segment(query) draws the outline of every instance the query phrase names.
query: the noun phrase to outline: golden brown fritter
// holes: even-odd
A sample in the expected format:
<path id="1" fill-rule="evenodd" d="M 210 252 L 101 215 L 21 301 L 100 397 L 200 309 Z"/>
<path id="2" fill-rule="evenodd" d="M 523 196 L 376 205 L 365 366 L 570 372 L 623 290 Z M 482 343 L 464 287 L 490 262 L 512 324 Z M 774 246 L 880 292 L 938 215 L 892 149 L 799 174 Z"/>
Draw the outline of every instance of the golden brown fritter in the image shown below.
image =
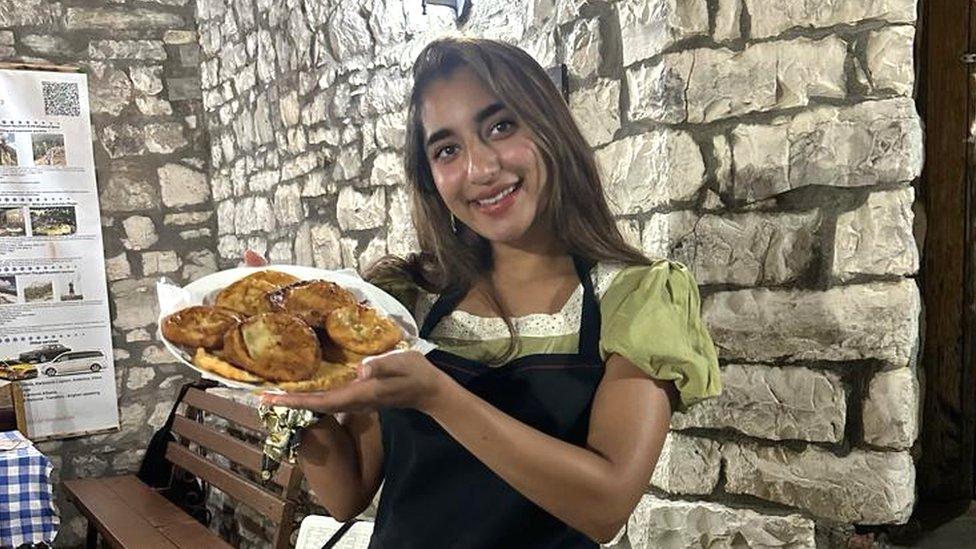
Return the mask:
<path id="1" fill-rule="evenodd" d="M 193 364 L 200 368 L 214 373 L 228 379 L 239 381 L 257 383 L 263 382 L 263 379 L 243 369 L 237 367 L 229 363 L 217 356 L 209 353 L 202 348 L 198 348 L 193 358 Z"/>
<path id="2" fill-rule="evenodd" d="M 320 362 L 313 377 L 308 380 L 292 382 L 283 382 L 276 384 L 278 388 L 288 392 L 313 392 L 334 389 L 352 382 L 357 377 L 357 367 L 356 363 L 348 364 L 325 362 Z"/>
<path id="3" fill-rule="evenodd" d="M 192 306 L 180 310 L 166 317 L 161 326 L 162 335 L 172 343 L 193 348 L 202 347 L 206 349 L 216 349 L 222 346 L 224 334 L 243 320 L 242 316 L 233 310 L 212 306 Z"/>
<path id="4" fill-rule="evenodd" d="M 297 277 L 283 272 L 271 270 L 262 270 L 247 276 L 233 283 L 218 293 L 215 301 L 215 305 L 236 311 L 246 316 L 252 316 L 270 311 L 271 307 L 267 299 L 268 294 L 288 285 L 300 281 Z"/>
<path id="5" fill-rule="evenodd" d="M 363 355 L 373 355 L 385 352 L 395 347 L 402 339 L 402 332 L 400 328 L 393 320 L 381 315 L 375 309 L 358 303 L 357 305 L 342 307 L 331 312 L 326 319 L 326 330 L 330 339 L 342 348 Z"/>
<path id="6" fill-rule="evenodd" d="M 309 379 L 315 372 L 316 367 L 321 358 L 321 351 L 315 332 L 297 316 L 285 313 L 264 313 L 248 319 L 243 322 L 235 329 L 228 332 L 224 339 L 223 357 L 233 364 L 271 381 L 295 381 Z"/>
<path id="7" fill-rule="evenodd" d="M 296 314 L 312 327 L 324 328 L 326 316 L 332 311 L 342 306 L 355 305 L 357 301 L 353 293 L 333 282 L 322 280 L 311 280 L 298 282 L 275 291 L 268 295 L 268 300 L 273 310 Z"/>

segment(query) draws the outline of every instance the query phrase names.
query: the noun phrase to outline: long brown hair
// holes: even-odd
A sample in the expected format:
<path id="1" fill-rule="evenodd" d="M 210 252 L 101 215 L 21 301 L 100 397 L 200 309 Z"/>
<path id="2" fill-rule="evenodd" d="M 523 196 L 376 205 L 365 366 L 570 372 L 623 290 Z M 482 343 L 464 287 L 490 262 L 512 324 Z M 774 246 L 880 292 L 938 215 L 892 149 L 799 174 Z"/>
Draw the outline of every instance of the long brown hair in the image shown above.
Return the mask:
<path id="1" fill-rule="evenodd" d="M 541 222 L 549 228 L 568 252 L 590 261 L 617 261 L 629 264 L 648 264 L 649 260 L 622 237 L 608 207 L 593 152 L 578 128 L 563 98 L 545 71 L 530 55 L 513 45 L 495 40 L 451 37 L 434 40 L 423 49 L 413 65 L 414 85 L 408 109 L 405 155 L 405 170 L 411 197 L 413 221 L 421 251 L 404 258 L 387 256 L 368 269 L 366 276 L 368 280 L 392 274 L 407 276 L 428 292 L 467 291 L 481 275 L 492 269 L 491 247 L 487 240 L 464 227 L 456 234 L 452 227 L 451 214 L 436 189 L 424 144 L 421 107 L 424 93 L 430 82 L 449 77 L 462 66 L 472 70 L 487 88 L 531 130 L 547 170 L 548 178 Z M 492 291 L 489 300 L 514 334 L 511 320 Z M 505 355 L 515 350 L 512 343 Z"/>

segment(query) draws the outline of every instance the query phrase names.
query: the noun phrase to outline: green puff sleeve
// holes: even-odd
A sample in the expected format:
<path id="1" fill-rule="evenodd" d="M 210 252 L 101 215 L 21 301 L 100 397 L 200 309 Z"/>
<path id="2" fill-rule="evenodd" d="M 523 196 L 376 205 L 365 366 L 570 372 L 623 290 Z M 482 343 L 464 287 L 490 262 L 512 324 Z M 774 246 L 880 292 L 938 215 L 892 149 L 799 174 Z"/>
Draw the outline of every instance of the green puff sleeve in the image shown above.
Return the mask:
<path id="1" fill-rule="evenodd" d="M 717 396 L 722 390 L 716 350 L 700 316 L 700 298 L 696 282 L 686 267 L 674 261 L 660 260 L 651 265 L 627 267 L 616 276 L 601 300 L 601 355 L 604 361 L 614 352 L 626 358 L 653 378 L 674 381 L 680 393 L 682 409 L 704 398 Z"/>

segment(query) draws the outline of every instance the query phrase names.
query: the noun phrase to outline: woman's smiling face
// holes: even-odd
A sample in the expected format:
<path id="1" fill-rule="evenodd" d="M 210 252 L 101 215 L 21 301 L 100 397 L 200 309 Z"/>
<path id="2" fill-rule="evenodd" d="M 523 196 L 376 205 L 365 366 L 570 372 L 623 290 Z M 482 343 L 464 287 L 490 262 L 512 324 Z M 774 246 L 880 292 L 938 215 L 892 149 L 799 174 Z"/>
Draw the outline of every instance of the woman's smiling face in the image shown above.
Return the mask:
<path id="1" fill-rule="evenodd" d="M 425 90 L 421 107 L 426 153 L 434 181 L 440 195 L 452 213 L 468 227 L 491 242 L 517 245 L 540 230 L 536 223 L 544 204 L 543 193 L 546 184 L 547 172 L 542 157 L 529 129 L 490 91 L 470 69 L 462 67 L 449 76 L 432 82 Z"/>

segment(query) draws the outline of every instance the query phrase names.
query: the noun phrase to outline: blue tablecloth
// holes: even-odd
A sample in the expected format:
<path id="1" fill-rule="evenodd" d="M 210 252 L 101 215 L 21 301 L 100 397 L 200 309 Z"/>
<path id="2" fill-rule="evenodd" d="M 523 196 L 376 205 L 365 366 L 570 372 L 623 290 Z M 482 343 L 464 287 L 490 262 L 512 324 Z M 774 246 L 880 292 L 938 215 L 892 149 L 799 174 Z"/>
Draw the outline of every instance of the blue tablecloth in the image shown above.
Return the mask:
<path id="1" fill-rule="evenodd" d="M 51 478 L 52 466 L 50 460 L 40 452 L 18 431 L 0 432 L 0 546 L 13 546 L 54 541 L 60 521 L 56 508 L 53 504 Z M 19 447 L 6 449 L 17 442 Z"/>

